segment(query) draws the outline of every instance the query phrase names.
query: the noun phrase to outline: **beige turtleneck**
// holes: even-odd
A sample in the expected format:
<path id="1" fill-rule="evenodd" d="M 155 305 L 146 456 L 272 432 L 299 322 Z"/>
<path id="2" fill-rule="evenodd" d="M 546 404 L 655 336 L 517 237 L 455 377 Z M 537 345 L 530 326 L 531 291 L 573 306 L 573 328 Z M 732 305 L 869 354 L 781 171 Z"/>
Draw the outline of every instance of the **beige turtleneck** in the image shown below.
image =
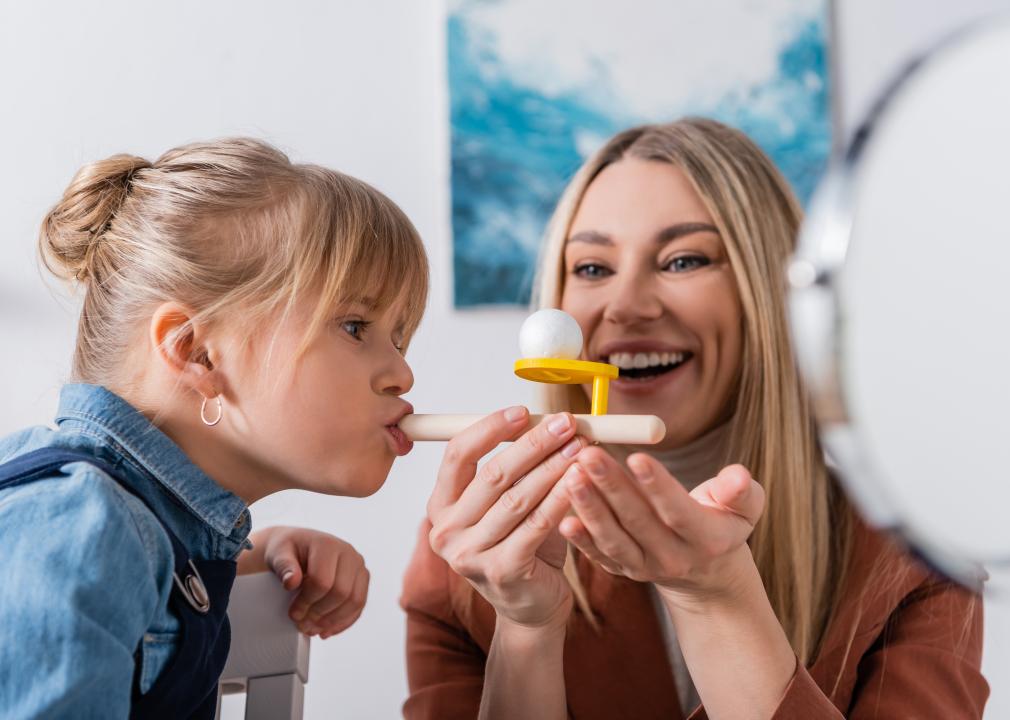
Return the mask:
<path id="1" fill-rule="evenodd" d="M 730 428 L 728 423 L 712 430 L 685 446 L 669 450 L 655 451 L 648 453 L 660 462 L 689 492 L 703 482 L 717 475 L 720 469 L 727 464 L 729 450 Z M 675 634 L 671 619 L 653 585 L 653 599 L 662 630 L 683 714 L 687 717 L 701 703 L 695 688 Z M 623 460 L 630 453 L 622 447 L 608 448 L 616 458 Z"/>

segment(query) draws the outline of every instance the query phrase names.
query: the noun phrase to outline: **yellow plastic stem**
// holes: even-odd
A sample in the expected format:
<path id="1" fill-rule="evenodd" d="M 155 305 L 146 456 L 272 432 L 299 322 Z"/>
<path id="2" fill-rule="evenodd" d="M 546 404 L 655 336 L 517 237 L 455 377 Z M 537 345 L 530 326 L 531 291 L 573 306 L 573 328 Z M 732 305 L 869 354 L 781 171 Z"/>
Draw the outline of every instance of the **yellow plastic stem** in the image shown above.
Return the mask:
<path id="1" fill-rule="evenodd" d="M 591 411 L 591 415 L 606 415 L 608 403 L 609 380 L 606 376 L 596 375 L 593 380 Z"/>

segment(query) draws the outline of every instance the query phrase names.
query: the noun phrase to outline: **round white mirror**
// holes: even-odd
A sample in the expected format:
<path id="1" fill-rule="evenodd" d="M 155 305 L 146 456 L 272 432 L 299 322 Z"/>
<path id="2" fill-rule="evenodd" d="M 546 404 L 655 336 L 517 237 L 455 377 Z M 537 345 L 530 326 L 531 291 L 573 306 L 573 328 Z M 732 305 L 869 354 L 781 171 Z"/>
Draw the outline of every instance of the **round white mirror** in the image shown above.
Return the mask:
<path id="1" fill-rule="evenodd" d="M 801 368 L 815 397 L 823 442 L 856 503 L 870 522 L 898 533 L 936 568 L 969 586 L 978 587 L 987 570 L 999 585 L 1001 568 L 1010 576 L 1010 462 L 1010 209 L 1010 22 L 964 31 L 916 64 L 893 86 L 857 134 L 845 156 L 831 169 L 813 201 L 790 272 L 792 321 Z"/>

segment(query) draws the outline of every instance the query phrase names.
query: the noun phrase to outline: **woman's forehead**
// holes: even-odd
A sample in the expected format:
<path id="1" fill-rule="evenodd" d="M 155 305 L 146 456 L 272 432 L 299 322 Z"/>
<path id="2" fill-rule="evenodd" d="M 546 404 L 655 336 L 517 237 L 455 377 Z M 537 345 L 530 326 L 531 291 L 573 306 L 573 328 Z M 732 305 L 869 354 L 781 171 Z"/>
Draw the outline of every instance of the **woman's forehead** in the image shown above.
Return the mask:
<path id="1" fill-rule="evenodd" d="M 641 235 L 658 233 L 664 229 L 688 223 L 716 225 L 702 199 L 684 172 L 670 163 L 634 158 L 625 158 L 604 168 L 587 188 L 572 222 L 569 239 L 581 232 L 596 232 L 604 235 L 627 234 Z"/>

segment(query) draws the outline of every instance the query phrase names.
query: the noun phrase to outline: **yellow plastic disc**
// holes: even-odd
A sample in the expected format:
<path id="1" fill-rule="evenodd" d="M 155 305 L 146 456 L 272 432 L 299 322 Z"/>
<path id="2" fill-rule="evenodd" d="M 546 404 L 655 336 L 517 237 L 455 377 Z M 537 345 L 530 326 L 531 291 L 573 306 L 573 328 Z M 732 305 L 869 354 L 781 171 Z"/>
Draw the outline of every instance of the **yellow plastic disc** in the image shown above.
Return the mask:
<path id="1" fill-rule="evenodd" d="M 580 384 L 593 382 L 595 378 L 600 377 L 611 379 L 618 378 L 619 370 L 617 366 L 611 364 L 577 360 L 545 358 L 517 360 L 514 367 L 515 374 L 522 379 L 538 382 L 556 384 Z"/>

